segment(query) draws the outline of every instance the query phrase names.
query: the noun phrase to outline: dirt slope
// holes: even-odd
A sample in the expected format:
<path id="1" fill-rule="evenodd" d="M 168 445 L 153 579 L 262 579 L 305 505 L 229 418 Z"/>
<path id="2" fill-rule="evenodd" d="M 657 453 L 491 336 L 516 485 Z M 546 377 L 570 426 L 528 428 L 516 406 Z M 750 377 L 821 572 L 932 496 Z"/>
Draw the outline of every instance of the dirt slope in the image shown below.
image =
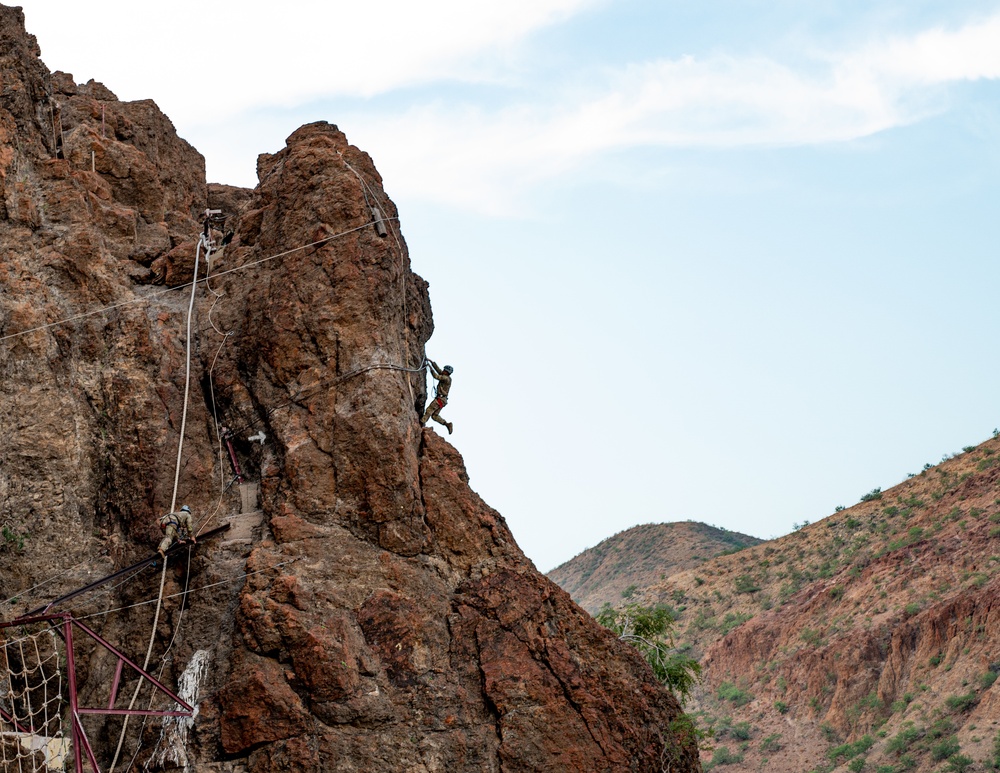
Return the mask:
<path id="1" fill-rule="evenodd" d="M 637 589 L 652 585 L 677 572 L 694 568 L 718 554 L 763 542 L 759 538 L 725 530 L 697 522 L 683 522 L 639 525 L 618 533 L 549 572 L 548 577 L 565 589 L 577 603 L 593 614 L 607 603 L 614 605 Z"/>
<path id="2" fill-rule="evenodd" d="M 782 538 L 715 559 L 695 569 L 679 573 L 635 596 L 644 603 L 666 603 L 677 609 L 679 647 L 703 660 L 706 678 L 701 692 L 687 708 L 716 729 L 716 762 L 727 762 L 726 770 L 812 771 L 838 770 L 921 771 L 965 769 L 966 757 L 981 768 L 995 759 L 994 744 L 1000 731 L 1000 699 L 993 684 L 1000 669 L 1000 573 L 1000 439 L 995 438 L 885 491 L 866 494 L 867 500 Z"/>

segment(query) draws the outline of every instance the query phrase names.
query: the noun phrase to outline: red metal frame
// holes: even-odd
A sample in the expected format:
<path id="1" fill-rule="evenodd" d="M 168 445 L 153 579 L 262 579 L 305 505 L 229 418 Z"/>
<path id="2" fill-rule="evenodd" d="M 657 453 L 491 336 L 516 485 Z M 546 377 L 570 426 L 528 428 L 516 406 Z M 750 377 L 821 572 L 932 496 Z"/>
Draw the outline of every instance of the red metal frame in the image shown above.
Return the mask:
<path id="1" fill-rule="evenodd" d="M 71 743 L 74 755 L 74 773 L 83 773 L 85 757 L 94 773 L 101 773 L 94 752 L 81 721 L 82 715 L 104 715 L 192 717 L 194 709 L 150 674 L 82 622 L 73 618 L 71 612 L 52 615 L 40 615 L 32 617 L 22 617 L 7 623 L 0 623 L 0 630 L 16 626 L 42 622 L 52 623 L 53 628 L 60 628 L 66 647 L 66 662 L 68 682 L 71 734 Z M 117 658 L 117 664 L 106 707 L 101 708 L 80 706 L 78 698 L 74 646 L 74 627 Z M 183 709 L 166 711 L 115 708 L 123 670 L 127 665 L 142 679 L 153 685 L 154 689 L 166 695 Z M 16 722 L 12 716 L 0 709 L 0 715 L 20 732 L 37 733 L 33 727 L 24 728 Z"/>
<path id="2" fill-rule="evenodd" d="M 232 442 L 234 435 L 232 431 L 226 427 L 221 427 L 221 438 L 225 441 L 237 483 L 243 483 L 244 479 Z"/>

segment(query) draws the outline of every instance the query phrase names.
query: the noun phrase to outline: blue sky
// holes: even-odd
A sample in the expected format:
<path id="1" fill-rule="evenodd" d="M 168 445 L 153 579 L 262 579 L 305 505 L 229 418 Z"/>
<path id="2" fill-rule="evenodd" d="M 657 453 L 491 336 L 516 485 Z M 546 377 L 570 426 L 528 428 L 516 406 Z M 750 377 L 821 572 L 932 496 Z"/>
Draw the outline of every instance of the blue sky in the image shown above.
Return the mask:
<path id="1" fill-rule="evenodd" d="M 206 158 L 210 180 L 252 186 L 257 152 L 275 152 L 300 123 L 328 119 L 371 154 L 399 208 L 414 270 L 430 281 L 436 328 L 428 353 L 456 368 L 450 415 L 476 491 L 504 514 L 524 551 L 545 571 L 622 529 L 639 523 L 691 519 L 770 538 L 817 519 L 991 434 L 999 423 L 996 350 L 1000 176 L 1000 3 L 572 0 L 308 2 L 172 3 L 168 17 L 134 3 L 20 0 L 48 67 L 101 81 L 124 99 L 153 98 Z"/>

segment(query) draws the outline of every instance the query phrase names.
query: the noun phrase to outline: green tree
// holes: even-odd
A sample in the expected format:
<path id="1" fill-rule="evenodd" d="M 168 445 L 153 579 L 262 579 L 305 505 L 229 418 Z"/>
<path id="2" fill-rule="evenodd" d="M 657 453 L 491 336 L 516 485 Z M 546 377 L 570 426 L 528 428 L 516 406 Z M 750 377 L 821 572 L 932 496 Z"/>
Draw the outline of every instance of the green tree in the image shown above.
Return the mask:
<path id="1" fill-rule="evenodd" d="M 673 638 L 673 618 L 668 608 L 661 605 L 651 607 L 638 604 L 630 604 L 621 609 L 615 609 L 606 604 L 596 616 L 598 622 L 616 634 L 620 640 L 629 643 L 641 652 L 652 668 L 656 678 L 669 688 L 680 700 L 684 700 L 700 678 L 701 666 L 696 660 L 675 650 Z"/>

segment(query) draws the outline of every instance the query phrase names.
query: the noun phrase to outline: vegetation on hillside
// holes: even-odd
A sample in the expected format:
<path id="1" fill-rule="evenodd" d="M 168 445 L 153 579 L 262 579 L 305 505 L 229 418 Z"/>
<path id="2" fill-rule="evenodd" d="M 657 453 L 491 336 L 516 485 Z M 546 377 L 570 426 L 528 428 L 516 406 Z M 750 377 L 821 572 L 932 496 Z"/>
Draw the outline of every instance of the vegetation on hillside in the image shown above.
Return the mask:
<path id="1" fill-rule="evenodd" d="M 607 603 L 615 604 L 622 598 L 629 598 L 625 591 L 647 587 L 677 572 L 698 566 L 716 556 L 734 552 L 761 542 L 758 538 L 695 522 L 683 522 L 639 525 L 618 533 L 582 553 L 548 573 L 549 577 L 571 594 L 574 600 L 594 615 Z"/>
<path id="2" fill-rule="evenodd" d="M 689 716 L 714 735 L 715 750 L 703 758 L 705 769 L 724 766 L 794 773 L 841 770 L 878 772 L 1000 770 L 1000 734 L 991 726 L 998 699 L 993 693 L 1000 674 L 1000 631 L 994 599 L 1000 591 L 1000 436 L 929 465 L 892 489 L 871 488 L 851 507 L 837 507 L 833 515 L 815 523 L 802 522 L 793 534 L 728 555 L 724 547 L 685 571 L 665 571 L 665 578 L 648 585 L 632 580 L 617 590 L 617 610 L 607 607 L 597 616 L 620 635 L 636 628 L 659 615 L 668 622 L 664 649 L 653 651 L 664 662 L 707 658 L 703 683 L 695 677 L 686 682 Z"/>
<path id="3" fill-rule="evenodd" d="M 656 677 L 683 702 L 688 696 L 700 677 L 701 667 L 697 660 L 674 650 L 673 633 L 674 618 L 668 607 L 661 605 L 650 607 L 634 604 L 630 604 L 621 609 L 614 609 L 608 604 L 595 616 L 598 622 L 614 632 L 620 640 L 628 643 L 640 651 L 650 665 Z"/>

